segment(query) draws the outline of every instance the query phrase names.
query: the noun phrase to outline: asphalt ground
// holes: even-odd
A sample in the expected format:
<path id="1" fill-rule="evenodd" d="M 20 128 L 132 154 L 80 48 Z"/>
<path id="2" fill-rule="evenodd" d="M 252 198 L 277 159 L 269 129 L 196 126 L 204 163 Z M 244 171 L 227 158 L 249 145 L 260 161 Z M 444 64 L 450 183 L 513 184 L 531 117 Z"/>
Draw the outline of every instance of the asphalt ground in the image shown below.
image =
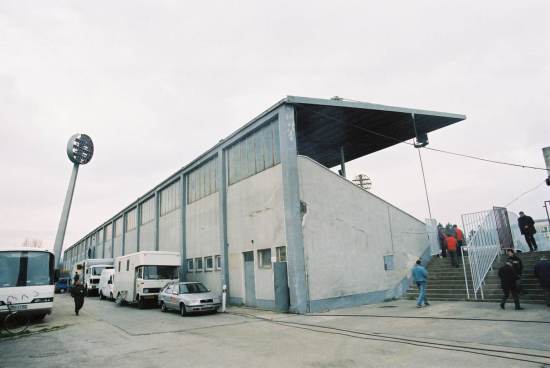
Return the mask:
<path id="1" fill-rule="evenodd" d="M 416 309 L 414 301 L 405 300 L 307 315 L 281 314 L 249 308 L 229 308 L 227 313 L 207 314 L 182 317 L 176 312 L 163 313 L 155 308 L 141 310 L 130 306 L 121 306 L 94 298 L 87 298 L 79 316 L 74 315 L 72 299 L 67 294 L 55 297 L 54 312 L 43 321 L 33 323 L 26 334 L 15 337 L 0 336 L 0 367 L 202 367 L 485 367 L 550 367 L 550 308 L 542 305 L 524 305 L 525 311 L 515 311 L 511 305 L 503 312 L 495 303 L 435 302 L 431 307 Z"/>

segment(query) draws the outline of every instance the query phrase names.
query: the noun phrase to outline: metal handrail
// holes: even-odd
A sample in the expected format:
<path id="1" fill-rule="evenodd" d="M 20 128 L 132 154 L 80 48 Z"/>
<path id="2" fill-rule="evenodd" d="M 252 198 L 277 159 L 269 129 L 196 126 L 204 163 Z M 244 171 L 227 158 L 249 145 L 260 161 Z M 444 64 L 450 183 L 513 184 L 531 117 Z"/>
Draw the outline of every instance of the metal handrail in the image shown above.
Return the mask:
<path id="1" fill-rule="evenodd" d="M 500 244 L 494 210 L 490 210 L 462 215 L 462 221 L 468 244 L 467 248 L 474 298 L 476 299 L 479 291 L 482 300 L 484 299 L 483 286 L 486 275 L 491 269 L 494 262 L 500 251 Z"/>

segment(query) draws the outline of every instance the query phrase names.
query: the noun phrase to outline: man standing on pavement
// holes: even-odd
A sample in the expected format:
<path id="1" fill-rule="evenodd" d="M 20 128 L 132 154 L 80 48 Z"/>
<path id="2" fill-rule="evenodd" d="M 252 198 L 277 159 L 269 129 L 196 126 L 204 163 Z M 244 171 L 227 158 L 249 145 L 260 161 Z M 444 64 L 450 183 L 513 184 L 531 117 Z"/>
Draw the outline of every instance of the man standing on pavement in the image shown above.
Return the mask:
<path id="1" fill-rule="evenodd" d="M 71 289 L 71 296 L 73 297 L 75 306 L 75 313 L 78 317 L 79 313 L 79 310 L 83 307 L 84 301 L 85 290 L 80 281 L 81 280 L 76 280 L 74 285 Z"/>
<path id="2" fill-rule="evenodd" d="M 516 310 L 522 310 L 524 309 L 520 306 L 519 295 L 516 284 L 518 277 L 515 272 L 511 262 L 507 261 L 499 270 L 498 272 L 501 282 L 501 287 L 503 292 L 503 296 L 502 300 L 500 304 L 501 309 L 505 310 L 505 304 L 511 292 L 514 301 Z"/>
<path id="3" fill-rule="evenodd" d="M 543 288 L 545 296 L 545 301 L 546 305 L 550 307 L 550 261 L 543 256 L 535 265 L 534 270 L 535 277 L 539 280 L 540 286 Z"/>
<path id="4" fill-rule="evenodd" d="M 522 235 L 524 235 L 526 241 L 529 247 L 531 252 L 538 250 L 534 235 L 536 232 L 534 225 L 535 223 L 531 216 L 527 216 L 523 211 L 519 211 L 518 225 Z"/>
<path id="5" fill-rule="evenodd" d="M 454 236 L 450 235 L 449 237 L 448 235 L 445 241 L 446 243 L 446 247 L 450 257 L 451 263 L 452 266 L 458 268 L 457 251 L 457 246 L 458 242 Z"/>
<path id="6" fill-rule="evenodd" d="M 430 305 L 427 300 L 426 293 L 428 274 L 427 270 L 421 265 L 421 261 L 419 258 L 413 268 L 412 273 L 413 279 L 419 289 L 419 293 L 417 301 L 417 308 L 421 308 L 423 306 L 421 305 L 428 306 Z"/>

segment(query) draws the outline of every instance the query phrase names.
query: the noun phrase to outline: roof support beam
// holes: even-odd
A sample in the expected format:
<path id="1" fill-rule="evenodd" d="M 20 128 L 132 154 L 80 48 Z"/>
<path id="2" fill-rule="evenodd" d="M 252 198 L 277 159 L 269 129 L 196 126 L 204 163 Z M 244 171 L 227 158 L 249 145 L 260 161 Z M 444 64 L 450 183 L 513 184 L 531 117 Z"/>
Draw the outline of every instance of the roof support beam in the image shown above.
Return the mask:
<path id="1" fill-rule="evenodd" d="M 278 117 L 281 167 L 282 167 L 284 222 L 287 247 L 287 259 L 290 302 L 290 312 L 302 314 L 308 312 L 308 289 L 306 281 L 305 258 L 300 209 L 299 183 L 296 134 L 294 112 L 294 107 L 290 105 L 284 105 L 279 108 Z"/>

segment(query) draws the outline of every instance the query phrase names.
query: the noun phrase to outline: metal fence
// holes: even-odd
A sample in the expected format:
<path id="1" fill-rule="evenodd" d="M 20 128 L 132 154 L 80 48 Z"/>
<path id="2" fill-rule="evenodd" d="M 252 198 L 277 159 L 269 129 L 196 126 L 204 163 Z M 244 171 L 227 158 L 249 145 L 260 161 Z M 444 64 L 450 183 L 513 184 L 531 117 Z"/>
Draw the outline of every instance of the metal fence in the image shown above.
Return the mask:
<path id="1" fill-rule="evenodd" d="M 506 208 L 496 207 L 490 210 L 466 214 L 462 214 L 462 220 L 464 232 L 466 238 L 467 250 L 470 268 L 474 298 L 478 300 L 478 292 L 482 300 L 484 299 L 483 286 L 485 278 L 492 266 L 501 249 L 511 247 L 513 247 L 513 240 Z M 468 287 L 467 280 L 465 280 L 467 288 Z"/>

